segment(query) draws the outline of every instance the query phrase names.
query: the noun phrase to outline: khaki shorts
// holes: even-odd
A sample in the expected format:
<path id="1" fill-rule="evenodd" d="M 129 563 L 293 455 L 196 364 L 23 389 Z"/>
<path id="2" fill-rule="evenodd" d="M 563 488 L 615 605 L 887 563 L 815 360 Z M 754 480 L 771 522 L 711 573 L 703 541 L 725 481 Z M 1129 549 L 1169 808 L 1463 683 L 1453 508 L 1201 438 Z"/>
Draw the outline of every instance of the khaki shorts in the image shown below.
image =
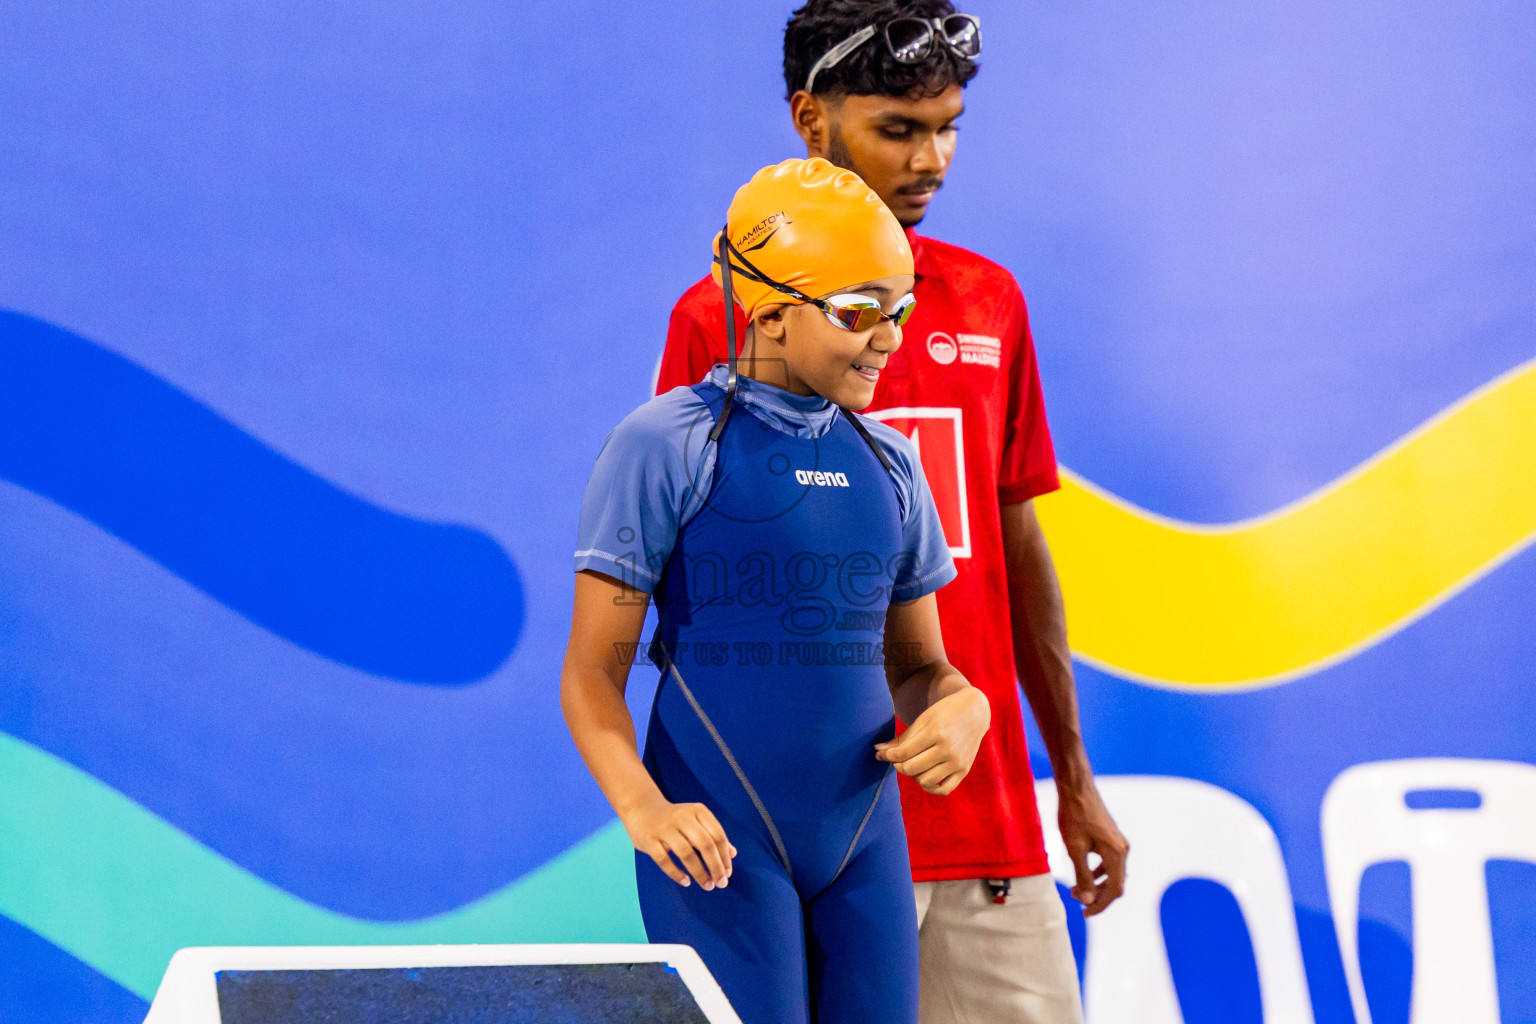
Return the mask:
<path id="1" fill-rule="evenodd" d="M 1083 1019 L 1077 972 L 1067 929 L 1066 916 L 1050 874 L 1014 879 L 1006 904 L 995 904 L 986 883 L 978 879 L 914 883 L 919 928 L 920 986 L 919 1024 L 1081 1024 Z"/>

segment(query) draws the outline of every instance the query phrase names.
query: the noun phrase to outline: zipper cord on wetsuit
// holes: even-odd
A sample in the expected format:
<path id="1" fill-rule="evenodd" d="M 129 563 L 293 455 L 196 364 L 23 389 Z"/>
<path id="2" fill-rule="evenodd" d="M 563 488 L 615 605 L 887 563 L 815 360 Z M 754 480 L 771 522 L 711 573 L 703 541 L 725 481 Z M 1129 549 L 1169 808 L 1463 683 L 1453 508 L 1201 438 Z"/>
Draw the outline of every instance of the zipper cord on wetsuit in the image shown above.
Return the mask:
<path id="1" fill-rule="evenodd" d="M 721 247 L 716 262 L 721 266 L 721 284 L 724 297 L 728 347 L 727 382 L 723 406 L 709 435 L 709 439 L 718 445 L 728 418 L 733 406 L 738 382 L 738 349 L 732 281 L 732 262 L 729 255 L 733 250 L 728 238 L 728 223 L 720 232 Z"/>
<path id="2" fill-rule="evenodd" d="M 894 483 L 894 466 L 882 448 L 878 445 L 869 432 L 854 412 L 846 408 L 842 408 L 841 411 L 873 452 Z"/>

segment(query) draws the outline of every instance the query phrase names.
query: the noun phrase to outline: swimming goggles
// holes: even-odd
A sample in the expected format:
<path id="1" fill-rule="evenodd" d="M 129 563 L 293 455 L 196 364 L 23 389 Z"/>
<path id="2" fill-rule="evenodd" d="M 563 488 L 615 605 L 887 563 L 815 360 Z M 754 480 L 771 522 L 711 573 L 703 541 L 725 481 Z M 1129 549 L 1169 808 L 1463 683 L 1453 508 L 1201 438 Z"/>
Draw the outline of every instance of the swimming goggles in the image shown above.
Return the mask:
<path id="1" fill-rule="evenodd" d="M 980 56 L 982 45 L 980 22 L 975 15 L 959 13 L 942 18 L 901 17 L 891 20 L 882 27 L 886 45 L 893 58 L 903 64 L 919 63 L 928 57 L 939 43 L 945 46 L 958 56 L 970 60 Z M 814 83 L 818 73 L 836 65 L 880 31 L 873 24 L 859 30 L 829 50 L 810 69 L 804 91 L 814 92 Z"/>
<path id="2" fill-rule="evenodd" d="M 889 314 L 885 314 L 876 301 L 867 296 L 852 293 L 829 296 L 825 299 L 808 299 L 810 303 L 820 309 L 833 324 L 848 331 L 859 332 L 870 330 L 882 322 L 889 321 L 898 327 L 905 326 L 916 306 L 916 297 L 909 292 L 897 302 L 895 310 Z"/>

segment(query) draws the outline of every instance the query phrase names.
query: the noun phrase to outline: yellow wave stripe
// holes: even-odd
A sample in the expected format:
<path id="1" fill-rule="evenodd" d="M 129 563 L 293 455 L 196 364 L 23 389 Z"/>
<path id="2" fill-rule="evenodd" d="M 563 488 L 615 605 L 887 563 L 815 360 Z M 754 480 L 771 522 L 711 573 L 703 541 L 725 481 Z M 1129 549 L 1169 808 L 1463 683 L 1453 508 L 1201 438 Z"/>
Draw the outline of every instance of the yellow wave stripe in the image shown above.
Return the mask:
<path id="1" fill-rule="evenodd" d="M 1530 360 L 1470 394 L 1348 473 L 1306 497 L 1258 518 L 1213 526 L 1171 520 L 1131 505 L 1066 470 L 1062 490 L 1035 503 L 1062 578 L 1073 650 L 1087 662 L 1136 681 L 1194 690 L 1247 688 L 1284 682 L 1342 661 L 1420 618 L 1536 540 L 1536 360 Z"/>

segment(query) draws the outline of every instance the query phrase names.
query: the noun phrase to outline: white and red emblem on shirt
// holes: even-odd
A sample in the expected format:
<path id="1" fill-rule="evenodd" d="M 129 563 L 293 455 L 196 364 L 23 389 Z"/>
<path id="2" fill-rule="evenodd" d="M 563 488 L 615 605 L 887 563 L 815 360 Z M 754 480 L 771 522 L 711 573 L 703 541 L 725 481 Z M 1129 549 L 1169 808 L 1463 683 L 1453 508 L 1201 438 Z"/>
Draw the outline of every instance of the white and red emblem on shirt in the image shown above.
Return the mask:
<path id="1" fill-rule="evenodd" d="M 954 338 L 945 332 L 936 331 L 929 335 L 927 343 L 927 351 L 932 360 L 941 365 L 948 365 L 954 363 L 959 354 L 959 349 Z"/>
<path id="2" fill-rule="evenodd" d="M 886 423 L 910 438 L 916 447 L 952 556 L 958 559 L 972 557 L 966 482 L 964 439 L 961 408 L 895 407 L 868 412 L 870 417 Z"/>

